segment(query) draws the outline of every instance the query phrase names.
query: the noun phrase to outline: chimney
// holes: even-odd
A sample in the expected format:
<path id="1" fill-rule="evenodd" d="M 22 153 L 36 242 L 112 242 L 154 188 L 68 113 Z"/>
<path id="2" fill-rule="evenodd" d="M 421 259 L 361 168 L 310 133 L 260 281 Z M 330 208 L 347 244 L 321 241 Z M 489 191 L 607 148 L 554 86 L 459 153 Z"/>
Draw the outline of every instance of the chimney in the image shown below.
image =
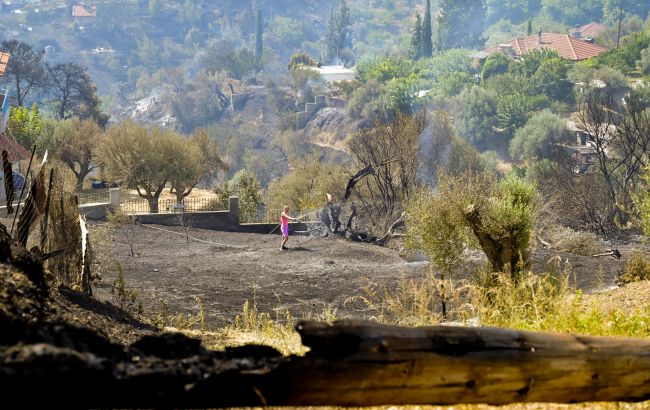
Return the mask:
<path id="1" fill-rule="evenodd" d="M 537 43 L 538 46 L 542 44 L 542 30 L 540 29 L 538 33 L 536 45 Z"/>

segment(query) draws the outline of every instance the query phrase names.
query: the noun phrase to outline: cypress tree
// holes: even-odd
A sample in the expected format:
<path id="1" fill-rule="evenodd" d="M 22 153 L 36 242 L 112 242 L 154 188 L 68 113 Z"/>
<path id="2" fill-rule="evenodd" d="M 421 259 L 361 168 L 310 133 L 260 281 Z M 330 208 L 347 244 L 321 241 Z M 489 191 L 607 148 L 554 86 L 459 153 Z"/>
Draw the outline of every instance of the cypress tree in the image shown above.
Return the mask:
<path id="1" fill-rule="evenodd" d="M 426 0 L 426 7 L 425 12 L 424 19 L 422 23 L 422 36 L 421 40 L 422 48 L 421 57 L 431 57 L 433 49 L 432 38 L 431 15 L 431 11 L 430 0 Z"/>
<path id="2" fill-rule="evenodd" d="M 422 20 L 420 14 L 416 11 L 416 20 L 411 41 L 411 44 L 409 52 L 411 59 L 416 60 L 420 58 L 422 54 Z"/>
<path id="3" fill-rule="evenodd" d="M 331 9 L 325 42 L 326 54 L 325 56 L 326 60 L 331 61 L 338 56 L 341 50 L 351 47 L 351 33 L 350 26 L 351 24 L 349 10 L 345 0 L 341 0 L 338 12 L 333 6 Z"/>
<path id="4" fill-rule="evenodd" d="M 263 22 L 261 10 L 258 7 L 256 15 L 256 34 L 255 41 L 256 39 L 255 50 L 255 55 L 256 63 L 260 64 L 263 54 Z"/>
<path id="5" fill-rule="evenodd" d="M 527 34 L 528 36 L 532 35 L 533 32 L 532 27 L 532 20 L 528 20 L 527 29 Z"/>

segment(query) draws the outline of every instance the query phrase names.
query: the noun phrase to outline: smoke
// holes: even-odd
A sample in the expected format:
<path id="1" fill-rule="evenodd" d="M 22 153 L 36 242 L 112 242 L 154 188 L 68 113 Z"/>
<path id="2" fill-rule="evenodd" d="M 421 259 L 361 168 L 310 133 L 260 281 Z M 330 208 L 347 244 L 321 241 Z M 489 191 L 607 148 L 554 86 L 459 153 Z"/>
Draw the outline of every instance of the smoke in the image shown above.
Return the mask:
<path id="1" fill-rule="evenodd" d="M 453 146 L 454 132 L 448 113 L 444 111 L 435 111 L 427 115 L 427 124 L 421 133 L 419 142 L 417 176 L 418 183 L 429 187 L 433 189 L 438 185 L 438 174 L 449 166 Z"/>

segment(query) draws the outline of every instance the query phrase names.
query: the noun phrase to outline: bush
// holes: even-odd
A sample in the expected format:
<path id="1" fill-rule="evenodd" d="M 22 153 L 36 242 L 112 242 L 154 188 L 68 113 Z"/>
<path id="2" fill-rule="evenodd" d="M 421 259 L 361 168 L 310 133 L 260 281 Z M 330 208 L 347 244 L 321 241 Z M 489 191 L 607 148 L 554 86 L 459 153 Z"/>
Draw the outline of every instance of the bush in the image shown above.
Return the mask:
<path id="1" fill-rule="evenodd" d="M 564 227 L 557 230 L 551 234 L 551 240 L 556 247 L 561 251 L 584 256 L 591 256 L 600 253 L 603 247 L 599 245 L 599 238 L 594 233 L 586 231 L 577 231 Z"/>
<path id="2" fill-rule="evenodd" d="M 641 252 L 639 251 L 634 251 L 626 262 L 622 272 L 619 276 L 618 282 L 624 284 L 644 280 L 650 280 L 650 259 Z"/>
<path id="3" fill-rule="evenodd" d="M 550 157 L 556 149 L 556 144 L 569 142 L 571 138 L 571 134 L 567 128 L 566 121 L 547 109 L 533 115 L 526 123 L 524 127 L 516 130 L 514 137 L 510 142 L 509 151 L 514 160 L 537 160 Z"/>

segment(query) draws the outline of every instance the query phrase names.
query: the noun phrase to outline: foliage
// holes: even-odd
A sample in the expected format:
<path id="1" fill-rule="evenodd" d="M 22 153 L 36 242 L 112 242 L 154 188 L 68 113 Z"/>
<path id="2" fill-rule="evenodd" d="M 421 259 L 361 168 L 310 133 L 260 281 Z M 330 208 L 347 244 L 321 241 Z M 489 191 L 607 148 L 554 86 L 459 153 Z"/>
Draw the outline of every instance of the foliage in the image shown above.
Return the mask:
<path id="1" fill-rule="evenodd" d="M 265 194 L 265 202 L 268 210 L 280 210 L 284 205 L 303 214 L 308 211 L 317 209 L 327 204 L 327 194 L 331 195 L 334 203 L 339 202 L 343 195 L 343 190 L 347 181 L 341 167 L 324 163 L 313 157 L 308 157 L 294 164 L 294 168 L 286 175 L 279 179 L 271 182 Z"/>
<path id="2" fill-rule="evenodd" d="M 371 55 L 363 58 L 358 61 L 356 67 L 356 76 L 359 81 L 366 82 L 373 79 L 383 83 L 393 79 L 408 77 L 413 71 L 413 67 L 412 62 L 402 57 L 390 56 L 383 56 Z"/>
<path id="3" fill-rule="evenodd" d="M 595 58 L 596 63 L 602 66 L 608 66 L 617 69 L 627 75 L 636 68 L 637 61 L 641 60 L 641 55 L 642 51 L 650 47 L 650 34 L 645 32 L 633 33 L 621 39 L 621 47 L 615 48 L 601 54 Z"/>
<path id="4" fill-rule="evenodd" d="M 263 20 L 261 10 L 257 8 L 256 17 L 256 23 L 255 46 L 255 61 L 258 66 L 261 62 L 264 50 L 263 39 Z"/>
<path id="5" fill-rule="evenodd" d="M 432 19 L 431 11 L 430 0 L 426 0 L 426 5 L 425 12 L 422 24 L 422 30 L 420 44 L 420 48 L 421 50 L 420 55 L 423 57 L 431 57 L 433 50 L 433 36 L 431 23 Z"/>
<path id="6" fill-rule="evenodd" d="M 12 107 L 9 116 L 7 127 L 10 133 L 20 145 L 28 149 L 36 142 L 42 131 L 43 125 L 43 121 L 37 105 L 32 105 L 30 110 L 24 106 Z"/>
<path id="7" fill-rule="evenodd" d="M 217 72 L 224 71 L 234 78 L 240 79 L 256 70 L 257 65 L 256 54 L 247 48 L 241 48 L 237 51 L 230 41 L 215 41 L 209 43 L 205 50 L 205 54 L 203 58 L 203 66 L 209 75 Z"/>
<path id="8" fill-rule="evenodd" d="M 482 81 L 486 81 L 489 78 L 495 75 L 505 74 L 507 72 L 511 62 L 511 59 L 502 53 L 498 52 L 499 53 L 491 53 L 487 58 L 483 66 L 481 73 L 481 77 Z"/>
<path id="9" fill-rule="evenodd" d="M 472 70 L 472 60 L 469 51 L 464 49 L 449 49 L 437 53 L 430 58 L 421 60 L 413 71 L 422 79 L 431 79 L 435 81 L 439 81 L 444 77 L 457 74 L 469 74 Z"/>
<path id="10" fill-rule="evenodd" d="M 497 124 L 506 131 L 509 135 L 513 135 L 515 130 L 523 126 L 526 122 L 528 117 L 528 113 L 534 109 L 530 99 L 524 94 L 520 92 L 516 92 L 512 94 L 501 95 L 497 98 L 496 111 Z"/>
<path id="11" fill-rule="evenodd" d="M 436 49 L 441 50 L 453 48 L 477 48 L 482 45 L 483 23 L 485 20 L 485 10 L 482 0 L 440 0 L 440 11 L 437 18 Z"/>
<path id="12" fill-rule="evenodd" d="M 457 177 L 442 175 L 435 193 L 424 191 L 417 194 L 409 207 L 409 216 L 407 243 L 410 248 L 424 250 L 438 269 L 450 274 L 460 260 L 466 246 L 483 249 L 495 272 L 502 272 L 508 268 L 515 279 L 526 264 L 529 244 L 536 214 L 535 189 L 533 185 L 510 175 L 498 183 L 486 174 L 465 174 Z"/>
<path id="13" fill-rule="evenodd" d="M 640 251 L 637 250 L 636 252 L 632 252 L 626 261 L 623 270 L 620 274 L 618 280 L 621 283 L 629 283 L 644 280 L 650 280 L 650 259 Z"/>
<path id="14" fill-rule="evenodd" d="M 542 11 L 548 15 L 554 20 L 559 21 L 563 21 L 569 24 L 582 24 L 589 21 L 601 21 L 603 13 L 603 0 L 542 0 Z"/>
<path id="15" fill-rule="evenodd" d="M 511 142 L 509 147 L 510 153 L 513 158 L 518 160 L 533 161 L 548 158 L 557 150 L 556 144 L 569 142 L 572 136 L 567 127 L 566 122 L 546 108 L 545 110 L 536 113 L 529 119 L 524 127 L 517 129 Z"/>
<path id="16" fill-rule="evenodd" d="M 203 127 L 215 122 L 220 119 L 229 106 L 229 99 L 218 89 L 214 89 L 215 77 L 203 71 L 198 73 L 194 79 L 187 83 L 182 85 L 182 91 L 180 92 L 167 95 L 172 113 L 179 123 L 179 128 L 184 132 L 193 132 L 196 128 Z"/>
<path id="17" fill-rule="evenodd" d="M 352 93 L 346 108 L 347 113 L 353 118 L 360 119 L 367 119 L 373 122 L 387 117 L 386 103 L 387 86 L 378 82 L 377 80 L 371 79 L 361 85 L 355 90 Z"/>
<path id="18" fill-rule="evenodd" d="M 409 57 L 413 60 L 417 60 L 422 57 L 423 39 L 423 34 L 422 19 L 419 13 L 420 12 L 416 12 L 416 19 L 411 40 L 409 52 Z"/>
<path id="19" fill-rule="evenodd" d="M 646 75 L 650 75 L 650 47 L 641 51 L 640 58 L 638 65 L 641 72 Z"/>
<path id="20" fill-rule="evenodd" d="M 188 142 L 180 135 L 171 131 L 163 131 L 159 129 L 149 129 L 128 120 L 108 128 L 106 141 L 97 148 L 96 155 L 97 162 L 101 167 L 104 179 L 113 182 L 118 182 L 122 186 L 137 190 L 139 196 L 148 200 L 151 213 L 158 213 L 158 199 L 167 183 L 176 179 L 187 181 L 185 178 L 201 159 L 181 157 L 187 161 L 177 161 L 173 160 L 180 154 L 175 151 Z"/>
<path id="21" fill-rule="evenodd" d="M 614 68 L 608 67 L 593 68 L 577 65 L 569 72 L 568 77 L 579 86 L 578 95 L 578 100 L 586 100 L 593 99 L 611 102 L 612 109 L 616 106 L 623 96 L 628 92 L 630 88 L 623 73 Z"/>
<path id="22" fill-rule="evenodd" d="M 33 50 L 32 46 L 24 42 L 17 40 L 6 40 L 1 43 L 0 50 L 10 54 L 10 58 L 4 75 L 2 80 L 9 83 L 13 86 L 14 96 L 16 99 L 16 105 L 21 106 L 25 105 L 30 95 L 38 91 L 45 86 L 47 82 L 46 73 L 43 64 L 43 54 Z"/>
<path id="23" fill-rule="evenodd" d="M 169 174 L 168 179 L 176 195 L 177 203 L 181 203 L 183 199 L 189 195 L 197 184 L 208 175 L 213 174 L 221 170 L 227 170 L 227 167 L 217 153 L 217 147 L 215 143 L 208 139 L 207 133 L 203 130 L 199 129 L 189 139 L 179 135 L 175 135 L 169 142 L 172 145 L 169 150 L 175 154 L 168 159 L 170 168 L 175 171 Z"/>
<path id="24" fill-rule="evenodd" d="M 465 88 L 459 97 L 461 111 L 457 118 L 457 124 L 459 135 L 467 141 L 478 146 L 484 146 L 490 139 L 494 132 L 493 130 L 496 125 L 495 119 L 496 111 L 496 94 L 490 90 L 476 86 Z"/>
<path id="25" fill-rule="evenodd" d="M 305 33 L 300 21 L 291 18 L 280 16 L 273 17 L 272 25 L 271 40 L 287 48 L 294 49 L 299 47 L 305 37 Z"/>
<path id="26" fill-rule="evenodd" d="M 75 118 L 57 122 L 53 130 L 51 144 L 52 154 L 63 162 L 75 174 L 76 180 L 76 188 L 80 191 L 83 187 L 83 183 L 86 177 L 95 167 L 93 159 L 96 148 L 104 143 L 104 133 L 97 123 L 88 119 L 82 120 Z"/>
<path id="27" fill-rule="evenodd" d="M 228 183 L 228 191 L 239 197 L 239 217 L 241 222 L 247 222 L 257 215 L 257 212 L 262 203 L 261 186 L 253 174 L 246 170 L 239 170 Z"/>
<path id="28" fill-rule="evenodd" d="M 301 52 L 303 53 L 296 53 L 292 55 L 290 61 L 288 65 L 288 70 L 290 71 L 296 68 L 304 66 L 308 67 L 312 67 L 317 65 L 316 61 L 311 58 L 307 53 Z"/>
<path id="29" fill-rule="evenodd" d="M 332 7 L 328 24 L 325 42 L 325 59 L 327 62 L 332 61 L 340 56 L 343 50 L 351 48 L 352 33 L 350 28 L 351 24 L 350 11 L 345 0 L 340 0 L 338 9 Z"/>

